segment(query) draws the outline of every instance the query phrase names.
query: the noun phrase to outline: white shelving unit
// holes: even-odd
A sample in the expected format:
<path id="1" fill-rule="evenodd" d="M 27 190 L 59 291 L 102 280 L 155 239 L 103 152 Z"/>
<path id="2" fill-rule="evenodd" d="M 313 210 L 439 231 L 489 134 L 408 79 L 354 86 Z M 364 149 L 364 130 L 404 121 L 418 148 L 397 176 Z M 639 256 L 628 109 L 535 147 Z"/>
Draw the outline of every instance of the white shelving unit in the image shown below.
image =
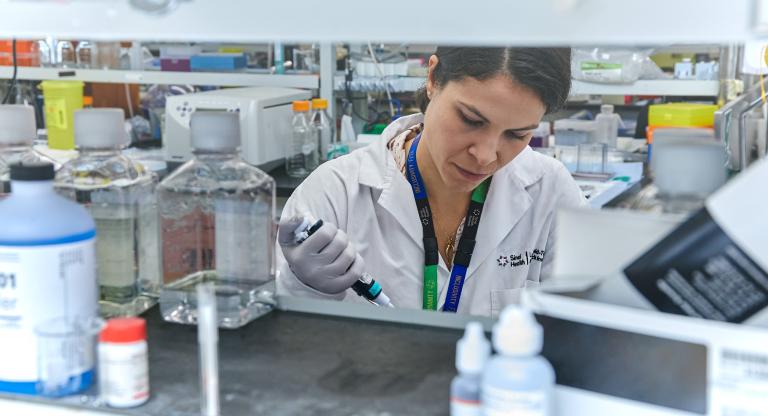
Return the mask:
<path id="1" fill-rule="evenodd" d="M 630 84 L 599 84 L 573 80 L 571 95 L 645 95 L 668 96 L 718 96 L 719 81 L 679 80 L 640 80 Z M 374 91 L 379 92 L 384 91 L 385 85 L 388 85 L 391 92 L 408 92 L 415 91 L 425 83 L 425 77 L 389 77 L 385 78 L 371 77 L 355 77 L 351 86 L 352 91 Z M 334 80 L 335 91 L 344 91 L 344 76 L 337 75 Z"/>
<path id="2" fill-rule="evenodd" d="M 573 80 L 572 85 L 571 95 L 645 95 L 668 96 L 717 96 L 719 89 L 719 81 L 681 80 L 640 80 L 630 84 L 606 84 L 592 83 L 575 80 Z"/>
<path id="3" fill-rule="evenodd" d="M 150 84 L 180 84 L 203 85 L 232 86 L 266 86 L 311 89 L 318 89 L 320 84 L 318 75 L 282 75 L 242 72 L 223 72 L 217 73 L 189 72 L 144 71 L 85 69 L 40 68 L 34 67 L 18 67 L 18 79 L 27 80 L 76 80 L 90 82 L 115 83 Z M 0 70 L 0 79 L 11 79 L 13 71 L 13 67 L 3 66 Z"/>

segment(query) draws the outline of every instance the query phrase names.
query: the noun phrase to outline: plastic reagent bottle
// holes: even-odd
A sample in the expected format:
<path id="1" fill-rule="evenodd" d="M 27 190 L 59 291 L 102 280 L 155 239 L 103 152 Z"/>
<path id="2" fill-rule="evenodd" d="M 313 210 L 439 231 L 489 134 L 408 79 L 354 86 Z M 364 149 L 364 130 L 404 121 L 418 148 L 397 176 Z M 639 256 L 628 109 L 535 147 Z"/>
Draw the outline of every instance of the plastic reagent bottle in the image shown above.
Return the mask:
<path id="1" fill-rule="evenodd" d="M 46 158 L 32 149 L 33 142 L 37 136 L 37 132 L 34 109 L 30 106 L 22 105 L 0 105 L 0 198 L 10 193 L 10 165 L 18 163 L 28 163 L 49 162 Z"/>
<path id="2" fill-rule="evenodd" d="M 498 354 L 489 361 L 484 370 L 481 389 L 483 416 L 507 416 L 511 415 L 540 416 L 550 415 L 552 411 L 551 401 L 555 380 L 554 370 L 548 361 L 540 356 L 543 340 L 543 331 L 531 312 L 516 305 L 510 305 L 503 310 L 499 320 L 493 329 L 493 345 Z"/>
<path id="3" fill-rule="evenodd" d="M 292 121 L 292 132 L 286 154 L 286 171 L 287 175 L 292 177 L 301 178 L 308 176 L 319 164 L 318 153 L 318 142 L 314 132 L 316 128 L 309 124 L 308 115 L 310 104 L 308 101 L 293 101 L 293 107 L 294 115 Z"/>
<path id="4" fill-rule="evenodd" d="M 159 220 L 155 195 L 157 177 L 142 166 L 123 155 L 120 151 L 130 142 L 124 127 L 124 114 L 122 109 L 101 108 L 76 111 L 74 117 L 75 141 L 80 152 L 79 156 L 63 165 L 56 177 L 56 188 L 58 193 L 86 207 L 94 218 L 99 236 L 96 244 L 100 293 L 100 307 L 102 315 L 107 317 L 139 315 L 156 303 L 160 274 Z"/>
<path id="5" fill-rule="evenodd" d="M 2 314 L 4 318 L 0 323 L 0 339 L 13 342 L 0 342 L 0 390 L 16 393 L 35 394 L 38 377 L 38 339 L 35 335 L 34 328 L 43 322 L 60 318 L 74 322 L 96 317 L 98 311 L 95 254 L 95 224 L 84 208 L 58 195 L 54 190 L 54 167 L 48 163 L 16 164 L 11 166 L 12 194 L 0 202 L 0 218 L 6 219 L 0 227 L 0 289 L 2 293 Z M 80 380 L 71 392 L 87 388 L 92 383 L 94 363 L 91 354 L 87 354 L 81 364 L 75 367 L 69 375 Z"/>
<path id="6" fill-rule="evenodd" d="M 142 318 L 117 318 L 108 320 L 99 337 L 98 351 L 100 395 L 110 407 L 127 408 L 139 406 L 149 399 L 148 345 L 146 339 L 146 321 Z"/>
<path id="7" fill-rule="evenodd" d="M 491 351 L 490 344 L 486 338 L 481 324 L 477 322 L 469 322 L 466 327 L 464 335 L 457 343 L 456 354 L 456 367 L 459 373 L 453 380 L 451 384 L 450 409 L 450 416 L 478 416 L 482 415 L 481 398 L 481 379 L 483 370 Z"/>
<path id="8" fill-rule="evenodd" d="M 237 328 L 270 311 L 274 304 L 274 252 L 275 180 L 259 169 L 242 161 L 239 156 L 241 135 L 238 113 L 222 111 L 199 111 L 193 113 L 190 121 L 191 137 L 194 157 L 161 182 L 158 192 L 162 233 L 164 282 L 160 298 L 160 308 L 165 320 L 179 323 L 196 324 L 198 314 L 195 288 L 199 283 L 213 282 L 216 290 L 219 326 L 227 328 Z"/>
<path id="9" fill-rule="evenodd" d="M 611 148 L 616 148 L 617 145 L 618 131 L 620 123 L 620 116 L 614 112 L 614 106 L 609 104 L 605 104 L 601 106 L 601 113 L 596 116 L 595 120 L 597 123 L 601 135 L 600 140 Z"/>
<path id="10" fill-rule="evenodd" d="M 331 158 L 329 154 L 335 141 L 335 130 L 327 111 L 328 105 L 328 101 L 325 99 L 312 99 L 312 110 L 311 121 L 315 128 L 318 140 L 318 144 L 320 160 L 321 162 L 329 160 Z"/>

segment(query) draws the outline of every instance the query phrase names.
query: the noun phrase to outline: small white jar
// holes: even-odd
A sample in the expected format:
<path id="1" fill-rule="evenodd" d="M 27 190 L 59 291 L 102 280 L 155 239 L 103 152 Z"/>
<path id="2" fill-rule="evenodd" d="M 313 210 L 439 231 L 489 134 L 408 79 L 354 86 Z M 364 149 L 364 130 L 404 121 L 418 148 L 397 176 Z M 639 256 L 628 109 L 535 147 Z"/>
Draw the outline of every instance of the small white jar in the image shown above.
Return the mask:
<path id="1" fill-rule="evenodd" d="M 139 406 L 149 399 L 148 349 L 146 339 L 146 321 L 141 318 L 117 318 L 108 320 L 104 330 L 100 333 L 98 350 L 100 395 L 107 405 L 118 408 L 127 408 Z"/>

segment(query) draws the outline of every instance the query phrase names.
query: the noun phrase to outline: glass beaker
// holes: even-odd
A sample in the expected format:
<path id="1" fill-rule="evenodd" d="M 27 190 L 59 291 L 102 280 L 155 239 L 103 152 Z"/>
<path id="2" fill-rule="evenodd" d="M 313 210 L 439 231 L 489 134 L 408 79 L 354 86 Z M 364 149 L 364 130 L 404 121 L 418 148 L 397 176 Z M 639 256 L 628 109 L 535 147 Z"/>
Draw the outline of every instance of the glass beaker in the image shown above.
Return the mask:
<path id="1" fill-rule="evenodd" d="M 577 156 L 577 172 L 581 173 L 602 174 L 606 173 L 607 155 L 607 146 L 603 143 L 584 143 L 578 145 Z"/>
<path id="2" fill-rule="evenodd" d="M 36 390 L 39 395 L 51 397 L 59 397 L 76 393 L 86 390 L 93 384 L 95 376 L 95 369 L 96 343 L 97 337 L 104 325 L 104 321 L 98 317 L 70 319 L 61 317 L 45 321 L 36 326 L 38 375 Z"/>

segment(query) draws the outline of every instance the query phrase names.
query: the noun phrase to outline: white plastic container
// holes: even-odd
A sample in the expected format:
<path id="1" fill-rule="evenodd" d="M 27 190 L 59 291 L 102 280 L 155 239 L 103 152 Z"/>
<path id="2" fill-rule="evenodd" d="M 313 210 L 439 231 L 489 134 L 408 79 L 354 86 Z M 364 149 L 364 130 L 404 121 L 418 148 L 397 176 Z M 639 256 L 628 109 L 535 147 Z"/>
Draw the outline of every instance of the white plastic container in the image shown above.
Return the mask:
<path id="1" fill-rule="evenodd" d="M 475 322 L 469 322 L 466 327 L 464 335 L 457 343 L 456 358 L 456 367 L 459 373 L 453 380 L 451 384 L 450 411 L 451 416 L 480 416 L 482 412 L 480 397 L 482 372 L 490 353 L 490 344 L 485 337 L 481 323 Z"/>
<path id="2" fill-rule="evenodd" d="M 141 318 L 116 318 L 108 321 L 99 338 L 98 354 L 101 397 L 109 406 L 119 408 L 127 408 L 139 406 L 150 398 L 149 388 L 148 349 L 146 339 L 146 321 Z"/>
<path id="3" fill-rule="evenodd" d="M 10 193 L 10 165 L 17 163 L 30 163 L 48 161 L 47 159 L 32 148 L 33 142 L 37 137 L 37 133 L 34 108 L 26 105 L 0 105 L 0 198 Z"/>
<path id="4" fill-rule="evenodd" d="M 95 256 L 95 224 L 84 208 L 56 194 L 53 188 L 54 169 L 51 163 L 23 164 L 11 165 L 11 180 L 13 191 L 10 196 L 0 202 L 0 217 L 2 221 L 0 228 L 0 314 L 4 319 L 0 320 L 0 340 L 13 340 L 13 342 L 0 342 L 0 388 L 4 391 L 26 394 L 35 394 L 38 375 L 37 339 L 33 329 L 40 324 L 59 317 L 74 322 L 97 317 L 98 310 Z M 81 390 L 92 384 L 93 359 L 88 356 L 72 375 L 81 378 Z"/>
<path id="5" fill-rule="evenodd" d="M 551 416 L 553 407 L 551 403 L 555 380 L 554 370 L 548 361 L 539 355 L 542 347 L 543 337 L 542 329 L 530 311 L 515 305 L 511 305 L 504 309 L 493 331 L 493 344 L 498 354 L 488 362 L 484 370 L 481 389 L 483 416 L 522 415 L 529 416 Z"/>
<path id="6" fill-rule="evenodd" d="M 616 148 L 617 145 L 618 131 L 620 123 L 620 116 L 614 112 L 614 106 L 609 104 L 605 104 L 601 106 L 601 113 L 596 116 L 595 120 L 598 126 L 599 134 L 598 140 L 611 148 Z"/>

